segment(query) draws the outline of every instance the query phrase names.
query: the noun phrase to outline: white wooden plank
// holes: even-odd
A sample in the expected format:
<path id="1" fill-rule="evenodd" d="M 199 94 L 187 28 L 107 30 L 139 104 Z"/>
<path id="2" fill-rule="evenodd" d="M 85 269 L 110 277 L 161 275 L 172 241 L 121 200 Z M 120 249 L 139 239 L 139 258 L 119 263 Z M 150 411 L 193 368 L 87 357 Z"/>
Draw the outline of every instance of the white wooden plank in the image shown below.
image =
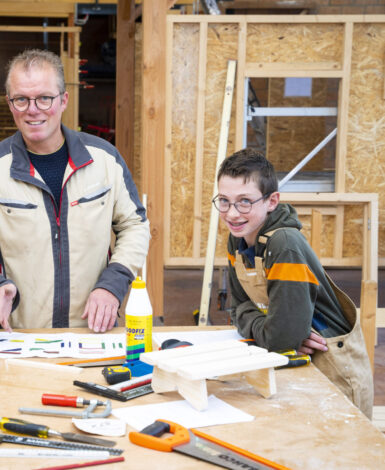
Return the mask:
<path id="1" fill-rule="evenodd" d="M 152 377 L 151 386 L 155 393 L 161 393 L 166 392 L 173 391 L 177 390 L 176 383 L 176 375 L 165 371 L 155 366 L 153 370 Z"/>
<path id="2" fill-rule="evenodd" d="M 249 347 L 246 343 L 236 340 L 228 340 L 224 341 L 221 341 L 197 345 L 183 347 L 181 348 L 167 349 L 163 350 L 144 353 L 140 354 L 140 360 L 149 364 L 154 365 L 158 364 L 158 361 L 168 358 L 179 357 L 193 355 L 207 352 L 224 350 L 228 349 L 245 348 Z"/>
<path id="3" fill-rule="evenodd" d="M 176 381 L 177 387 L 179 394 L 189 402 L 193 407 L 199 411 L 202 411 L 208 408 L 208 402 L 207 385 L 205 379 L 190 381 L 192 380 L 186 380 L 182 377 L 178 376 Z"/>
<path id="4" fill-rule="evenodd" d="M 274 368 L 269 368 L 267 369 L 260 369 L 248 372 L 245 375 L 247 382 L 251 385 L 265 398 L 267 398 L 273 395 L 277 392 Z"/>
<path id="5" fill-rule="evenodd" d="M 178 368 L 183 367 L 185 368 L 191 364 L 196 365 L 200 364 L 205 365 L 211 363 L 215 363 L 224 359 L 243 358 L 251 356 L 251 355 L 260 354 L 266 355 L 266 349 L 260 348 L 253 346 L 246 348 L 238 348 L 209 352 L 205 351 L 201 353 L 188 356 L 177 356 L 179 357 L 160 359 L 158 362 L 158 367 L 166 371 L 175 372 Z"/>
<path id="6" fill-rule="evenodd" d="M 199 314 L 199 326 L 208 325 L 211 288 L 214 266 L 214 261 L 217 235 L 218 229 L 219 213 L 212 204 L 209 224 L 208 241 L 207 240 L 206 256 Z M 236 65 L 236 61 L 229 59 L 228 64 L 225 91 L 222 112 L 221 125 L 220 130 L 215 174 L 217 174 L 222 162 L 226 157 L 231 115 L 232 103 L 234 88 Z M 212 197 L 216 196 L 218 189 L 218 184 L 216 178 L 214 178 Z"/>
<path id="7" fill-rule="evenodd" d="M 216 361 L 215 363 L 191 365 L 186 369 L 182 367 L 177 369 L 177 373 L 184 378 L 191 380 L 199 380 L 203 378 L 206 378 L 225 375 L 259 369 L 274 367 L 284 365 L 288 363 L 288 357 L 275 353 L 268 353 L 265 355 L 254 355 L 241 359 L 237 358 L 233 360 Z"/>

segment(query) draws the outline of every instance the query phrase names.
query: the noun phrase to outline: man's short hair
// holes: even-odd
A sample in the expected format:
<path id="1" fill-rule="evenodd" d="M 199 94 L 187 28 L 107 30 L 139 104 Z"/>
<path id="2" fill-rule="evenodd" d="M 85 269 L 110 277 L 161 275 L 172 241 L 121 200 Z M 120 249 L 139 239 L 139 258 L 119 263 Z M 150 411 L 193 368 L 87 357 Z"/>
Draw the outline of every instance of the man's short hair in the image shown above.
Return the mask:
<path id="1" fill-rule="evenodd" d="M 254 180 L 262 194 L 263 195 L 267 195 L 272 193 L 278 191 L 278 182 L 273 165 L 267 160 L 263 154 L 251 148 L 246 148 L 234 153 L 223 161 L 218 171 L 217 180 L 224 176 L 229 176 L 233 178 L 243 177 L 245 183 Z"/>
<path id="2" fill-rule="evenodd" d="M 58 88 L 61 94 L 66 91 L 63 65 L 59 56 L 52 52 L 47 50 L 33 49 L 28 49 L 17 55 L 12 59 L 10 61 L 7 66 L 7 75 L 5 83 L 6 94 L 9 95 L 10 85 L 10 74 L 16 66 L 22 66 L 26 72 L 33 67 L 41 67 L 49 65 L 56 71 Z"/>

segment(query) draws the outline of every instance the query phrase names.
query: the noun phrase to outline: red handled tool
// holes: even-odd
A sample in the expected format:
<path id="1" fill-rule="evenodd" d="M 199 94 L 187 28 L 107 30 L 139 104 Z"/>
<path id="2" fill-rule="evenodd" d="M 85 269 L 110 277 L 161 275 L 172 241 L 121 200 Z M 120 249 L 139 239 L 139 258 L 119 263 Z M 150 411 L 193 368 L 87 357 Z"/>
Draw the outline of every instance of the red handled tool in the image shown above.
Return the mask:
<path id="1" fill-rule="evenodd" d="M 50 410 L 46 408 L 37 409 L 33 408 L 27 408 L 23 407 L 19 408 L 19 412 L 23 413 L 40 415 L 63 416 L 69 416 L 79 418 L 104 418 L 110 415 L 112 408 L 111 400 L 102 401 L 94 399 L 89 400 L 75 396 L 60 395 L 44 393 L 42 396 L 42 403 L 45 405 L 53 405 L 63 407 L 68 407 L 75 408 L 88 406 L 85 410 L 80 411 L 60 410 L 56 409 L 54 410 Z M 95 408 L 99 406 L 105 406 L 104 410 L 98 413 L 94 412 Z"/>
<path id="2" fill-rule="evenodd" d="M 90 400 L 75 396 L 71 396 L 52 394 L 42 394 L 42 403 L 45 405 L 51 405 L 67 407 L 82 407 L 86 405 L 90 405 Z M 96 405 L 99 406 L 106 404 L 102 401 L 98 400 Z"/>
<path id="3" fill-rule="evenodd" d="M 172 422 L 164 420 L 158 420 L 139 432 L 130 432 L 129 437 L 130 441 L 135 444 L 152 449 L 167 452 L 176 451 L 213 464 L 228 469 L 269 470 L 267 469 L 286 470 L 290 470 L 288 468 L 247 451 L 217 439 L 201 432 L 195 429 L 188 429 L 182 426 Z M 171 437 L 161 438 L 164 433 L 171 433 Z"/>

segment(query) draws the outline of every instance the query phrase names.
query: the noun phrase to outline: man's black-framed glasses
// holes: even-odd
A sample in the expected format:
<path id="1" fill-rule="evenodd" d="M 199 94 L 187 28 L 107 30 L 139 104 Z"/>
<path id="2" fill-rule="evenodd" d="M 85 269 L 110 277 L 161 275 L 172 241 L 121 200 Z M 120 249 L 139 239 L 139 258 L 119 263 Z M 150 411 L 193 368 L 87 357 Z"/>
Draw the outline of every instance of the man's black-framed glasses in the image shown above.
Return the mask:
<path id="1" fill-rule="evenodd" d="M 42 95 L 35 98 L 30 98 L 22 96 L 10 99 L 9 100 L 17 111 L 25 111 L 29 108 L 31 100 L 35 102 L 35 106 L 40 110 L 44 111 L 49 110 L 52 106 L 53 100 L 62 95 L 64 93 L 60 93 L 55 96 Z"/>
<path id="2" fill-rule="evenodd" d="M 250 212 L 252 208 L 253 204 L 265 199 L 270 196 L 271 193 L 268 193 L 253 201 L 247 200 L 249 199 L 244 198 L 239 201 L 232 203 L 229 202 L 229 200 L 219 195 L 213 198 L 212 202 L 216 208 L 219 212 L 224 213 L 228 212 L 232 204 L 239 213 L 246 214 Z"/>

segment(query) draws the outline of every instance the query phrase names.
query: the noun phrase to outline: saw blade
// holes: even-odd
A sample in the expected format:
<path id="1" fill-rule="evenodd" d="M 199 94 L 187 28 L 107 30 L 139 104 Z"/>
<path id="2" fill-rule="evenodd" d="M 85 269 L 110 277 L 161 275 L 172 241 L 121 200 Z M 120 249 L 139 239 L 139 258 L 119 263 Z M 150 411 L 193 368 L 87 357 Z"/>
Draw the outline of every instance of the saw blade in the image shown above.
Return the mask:
<path id="1" fill-rule="evenodd" d="M 0 434 L 0 443 L 3 442 L 26 445 L 37 446 L 49 448 L 57 448 L 71 450 L 85 450 L 106 451 L 113 455 L 119 455 L 123 453 L 123 449 L 115 449 L 108 447 L 96 445 L 92 445 L 63 441 L 57 441 L 38 438 L 33 437 L 19 436 L 4 434 Z"/>

